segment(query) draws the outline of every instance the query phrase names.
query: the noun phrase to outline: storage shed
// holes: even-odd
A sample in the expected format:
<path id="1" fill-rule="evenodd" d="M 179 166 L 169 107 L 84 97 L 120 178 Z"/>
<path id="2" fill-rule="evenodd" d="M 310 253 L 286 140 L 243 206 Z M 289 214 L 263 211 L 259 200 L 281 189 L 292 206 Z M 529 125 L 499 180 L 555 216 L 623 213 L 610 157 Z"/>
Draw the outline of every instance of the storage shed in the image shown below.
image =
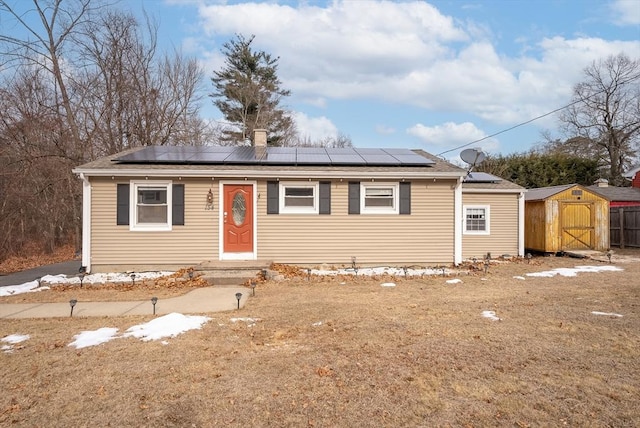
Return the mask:
<path id="1" fill-rule="evenodd" d="M 553 253 L 576 250 L 592 250 L 603 251 L 609 249 L 609 199 L 577 184 L 571 184 L 543 188 L 529 189 L 525 194 L 525 249 L 548 253 Z"/>

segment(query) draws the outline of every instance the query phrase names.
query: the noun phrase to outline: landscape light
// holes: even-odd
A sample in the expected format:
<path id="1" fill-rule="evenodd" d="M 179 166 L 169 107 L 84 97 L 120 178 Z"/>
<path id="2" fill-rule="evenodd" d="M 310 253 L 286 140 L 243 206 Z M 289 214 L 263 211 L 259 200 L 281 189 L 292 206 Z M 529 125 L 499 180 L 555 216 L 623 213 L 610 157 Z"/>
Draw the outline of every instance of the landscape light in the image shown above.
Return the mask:
<path id="1" fill-rule="evenodd" d="M 71 310 L 70 311 L 70 317 L 74 316 L 73 315 L 74 306 L 77 304 L 77 300 L 75 299 L 71 299 L 69 302 Z"/>
<path id="2" fill-rule="evenodd" d="M 193 270 L 189 270 L 188 275 L 190 280 L 192 280 L 194 275 L 194 274 Z"/>
<path id="3" fill-rule="evenodd" d="M 532 258 L 532 254 L 530 253 L 527 253 L 526 255 L 528 265 L 529 264 Z"/>
<path id="4" fill-rule="evenodd" d="M 239 292 L 235 294 L 235 296 L 237 300 L 237 309 L 240 309 L 240 300 L 242 296 L 242 293 Z"/>
<path id="5" fill-rule="evenodd" d="M 130 276 L 132 280 L 132 285 L 135 285 L 135 281 L 136 275 L 133 271 L 130 275 Z"/>
<path id="6" fill-rule="evenodd" d="M 156 313 L 156 304 L 158 300 L 158 298 L 154 296 L 154 297 L 151 298 L 151 300 L 153 307 L 153 315 L 157 314 Z"/>
<path id="7" fill-rule="evenodd" d="M 408 268 L 405 266 L 402 267 L 402 268 L 404 272 L 405 279 L 407 278 L 408 274 Z"/>
<path id="8" fill-rule="evenodd" d="M 310 281 L 311 275 L 311 268 L 307 268 L 307 280 Z"/>
<path id="9" fill-rule="evenodd" d="M 250 282 L 252 283 L 250 284 L 252 289 L 252 296 L 255 296 L 255 291 L 256 285 L 257 285 L 255 280 Z"/>
<path id="10" fill-rule="evenodd" d="M 82 272 L 78 274 L 78 276 L 80 280 L 80 286 L 82 289 L 83 285 L 83 280 L 86 274 L 85 272 Z"/>
<path id="11" fill-rule="evenodd" d="M 611 250 L 608 250 L 606 254 L 606 255 L 608 259 L 609 263 L 611 263 L 612 254 Z"/>
<path id="12" fill-rule="evenodd" d="M 38 286 L 39 287 L 41 287 L 41 284 L 42 278 L 40 277 L 37 278 Z"/>

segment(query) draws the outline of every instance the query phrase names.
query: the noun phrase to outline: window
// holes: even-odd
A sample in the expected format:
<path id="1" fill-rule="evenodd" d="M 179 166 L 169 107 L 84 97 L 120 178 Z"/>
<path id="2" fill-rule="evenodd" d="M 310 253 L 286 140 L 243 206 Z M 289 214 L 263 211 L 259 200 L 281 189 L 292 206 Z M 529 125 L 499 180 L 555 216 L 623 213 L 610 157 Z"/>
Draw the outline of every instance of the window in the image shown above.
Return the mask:
<path id="1" fill-rule="evenodd" d="M 383 214 L 398 214 L 398 184 L 378 183 L 372 183 L 370 184 L 361 184 L 361 213 L 366 214 L 374 214 L 378 213 Z"/>
<path id="2" fill-rule="evenodd" d="M 465 206 L 464 211 L 465 215 L 464 220 L 464 232 L 467 234 L 489 234 L 489 206 Z"/>
<path id="3" fill-rule="evenodd" d="M 168 201 L 172 201 L 172 189 L 171 182 L 159 181 L 154 181 L 136 182 L 132 182 L 133 190 L 131 193 L 131 209 L 130 230 L 151 230 L 155 231 L 166 230 L 171 230 L 172 220 L 172 210 Z"/>
<path id="4" fill-rule="evenodd" d="M 280 182 L 280 213 L 313 214 L 318 214 L 318 183 L 284 183 Z"/>

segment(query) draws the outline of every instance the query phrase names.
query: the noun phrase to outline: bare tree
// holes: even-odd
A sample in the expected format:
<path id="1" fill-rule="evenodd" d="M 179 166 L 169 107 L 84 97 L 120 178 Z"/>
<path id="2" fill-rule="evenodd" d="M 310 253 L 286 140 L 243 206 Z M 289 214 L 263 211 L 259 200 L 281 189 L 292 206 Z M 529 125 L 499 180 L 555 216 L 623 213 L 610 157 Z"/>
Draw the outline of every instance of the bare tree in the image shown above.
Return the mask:
<path id="1" fill-rule="evenodd" d="M 559 145 L 572 152 L 591 158 L 599 157 L 608 168 L 608 178 L 611 183 L 617 185 L 625 184 L 622 174 L 637 154 L 640 142 L 640 60 L 631 60 L 624 53 L 594 62 L 584 70 L 585 80 L 575 86 L 573 98 L 574 103 L 560 115 L 564 132 L 571 137 Z"/>
<path id="2" fill-rule="evenodd" d="M 157 27 L 148 19 L 143 30 L 131 15 L 109 10 L 103 0 L 32 0 L 31 5 L 22 0 L 0 0 L 0 56 L 3 66 L 0 73 L 0 159 L 3 163 L 0 179 L 3 200 L 0 206 L 0 259 L 29 242 L 40 242 L 48 251 L 73 235 L 79 250 L 81 218 L 81 189 L 79 181 L 70 171 L 73 167 L 102 155 L 111 154 L 132 146 L 158 144 L 200 144 L 207 136 L 207 126 L 197 115 L 202 73 L 198 63 L 177 53 L 161 56 L 157 55 L 156 38 Z"/>

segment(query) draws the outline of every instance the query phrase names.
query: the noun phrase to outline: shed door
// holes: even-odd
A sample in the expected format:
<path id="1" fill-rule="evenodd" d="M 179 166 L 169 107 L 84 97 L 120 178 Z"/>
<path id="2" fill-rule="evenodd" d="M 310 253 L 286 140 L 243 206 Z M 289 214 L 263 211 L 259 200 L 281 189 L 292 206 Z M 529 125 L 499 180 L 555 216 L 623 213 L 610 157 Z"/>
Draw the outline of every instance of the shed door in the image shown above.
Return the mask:
<path id="1" fill-rule="evenodd" d="M 253 185 L 246 185 L 224 184 L 223 197 L 224 210 L 223 215 L 223 249 L 224 253 L 253 253 Z"/>
<path id="2" fill-rule="evenodd" d="M 560 217 L 562 246 L 563 250 L 586 250 L 594 248 L 595 234 L 595 216 L 594 212 L 595 208 L 594 204 L 590 202 L 561 202 L 560 208 L 562 213 Z"/>

